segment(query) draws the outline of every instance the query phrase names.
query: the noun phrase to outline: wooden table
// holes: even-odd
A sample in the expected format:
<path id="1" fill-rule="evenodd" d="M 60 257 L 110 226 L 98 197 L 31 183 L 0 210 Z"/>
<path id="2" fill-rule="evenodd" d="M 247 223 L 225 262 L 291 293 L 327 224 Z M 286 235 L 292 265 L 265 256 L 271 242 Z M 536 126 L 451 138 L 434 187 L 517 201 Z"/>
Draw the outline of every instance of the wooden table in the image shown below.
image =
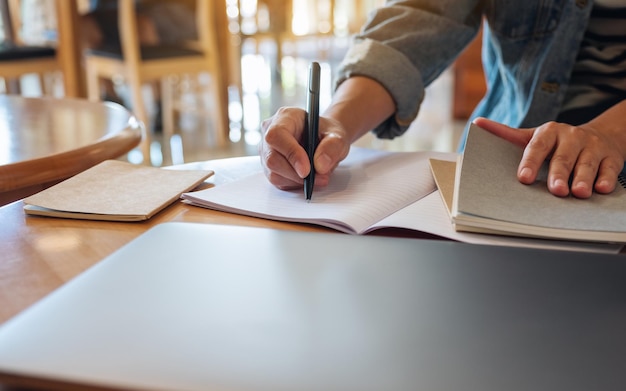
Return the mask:
<path id="1" fill-rule="evenodd" d="M 123 107 L 114 103 L 92 102 L 83 99 L 25 98 L 20 96 L 0 95 L 0 205 L 20 199 L 68 178 L 104 160 L 118 158 L 138 145 L 142 137 L 143 127 L 130 112 Z"/>
<path id="2" fill-rule="evenodd" d="M 251 226 L 308 231 L 328 231 L 327 229 L 304 225 L 278 222 L 235 215 L 187 205 L 179 200 L 146 222 L 131 223 L 89 221 L 26 216 L 23 211 L 22 200 L 0 207 L 0 324 L 63 284 L 156 224 L 171 221 L 195 222 Z M 189 165 L 180 168 L 190 168 L 213 169 L 217 174 L 207 181 L 211 184 L 219 184 L 260 169 L 258 156 L 217 160 Z"/>
<path id="3" fill-rule="evenodd" d="M 157 224 L 174 221 L 248 226 L 314 232 L 335 232 L 328 229 L 310 225 L 280 222 L 235 215 L 192 206 L 177 201 L 146 222 L 131 223 L 77 220 L 27 216 L 23 212 L 23 201 L 17 201 L 0 208 L 0 324 L 17 314 L 65 283 Z M 207 181 L 208 186 L 222 184 L 261 170 L 258 156 L 249 156 L 194 163 L 173 167 L 177 169 L 193 168 L 214 170 L 216 174 Z M 10 390 L 0 385 L 0 390 Z"/>
<path id="4" fill-rule="evenodd" d="M 225 213 L 188 205 L 178 200 L 147 221 L 130 223 L 80 220 L 27 216 L 23 211 L 23 201 L 17 201 L 0 208 L 0 323 L 7 320 L 132 240 L 155 225 L 166 222 L 190 222 L 248 226 L 314 232 L 337 232 L 320 226 L 282 222 Z M 179 165 L 172 169 L 206 169 L 215 171 L 215 175 L 206 181 L 206 186 L 214 186 L 234 180 L 261 170 L 258 156 L 248 156 Z M 389 230 L 384 235 L 418 238 L 435 238 L 425 233 Z"/>

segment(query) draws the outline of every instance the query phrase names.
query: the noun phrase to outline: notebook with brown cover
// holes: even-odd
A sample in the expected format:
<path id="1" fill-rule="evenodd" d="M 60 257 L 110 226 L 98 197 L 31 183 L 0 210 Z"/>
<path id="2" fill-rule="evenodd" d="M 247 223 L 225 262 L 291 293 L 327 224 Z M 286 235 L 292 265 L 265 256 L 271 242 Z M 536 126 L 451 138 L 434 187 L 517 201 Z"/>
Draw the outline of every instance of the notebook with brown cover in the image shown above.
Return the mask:
<path id="1" fill-rule="evenodd" d="M 134 164 L 115 160 L 107 160 L 67 180 L 24 199 L 25 214 L 67 218 L 115 221 L 137 221 L 146 220 L 179 198 L 180 194 L 196 187 L 213 174 L 213 171 L 201 170 L 171 170 Z"/>

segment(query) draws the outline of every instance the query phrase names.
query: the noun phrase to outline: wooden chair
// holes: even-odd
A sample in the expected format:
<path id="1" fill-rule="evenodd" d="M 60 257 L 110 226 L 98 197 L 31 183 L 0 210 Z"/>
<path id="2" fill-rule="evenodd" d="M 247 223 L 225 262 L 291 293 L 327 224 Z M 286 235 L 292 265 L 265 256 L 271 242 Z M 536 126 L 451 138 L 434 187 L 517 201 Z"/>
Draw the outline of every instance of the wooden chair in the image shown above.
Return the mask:
<path id="1" fill-rule="evenodd" d="M 233 45 L 237 48 L 236 59 L 232 60 L 230 79 L 231 84 L 237 88 L 241 104 L 244 105 L 243 100 L 244 91 L 241 58 L 250 52 L 251 47 L 254 54 L 269 54 L 268 61 L 272 79 L 272 84 L 279 88 L 272 88 L 272 106 L 268 111 L 273 112 L 285 103 L 284 91 L 282 87 L 283 79 L 282 61 L 285 54 L 283 50 L 290 42 L 292 49 L 296 47 L 299 39 L 309 39 L 316 38 L 316 51 L 305 54 L 317 61 L 325 61 L 328 53 L 328 40 L 321 38 L 332 38 L 334 33 L 333 24 L 336 0 L 328 0 L 326 4 L 328 8 L 326 13 L 319 13 L 322 2 L 311 0 L 300 4 L 314 10 L 308 15 L 311 20 L 328 23 L 327 29 L 321 29 L 316 25 L 303 35 L 297 35 L 293 33 L 294 13 L 294 0 L 258 0 L 255 14 L 244 8 L 242 2 L 238 2 L 238 12 L 230 14 L 230 22 L 238 24 L 238 45 Z M 258 15 L 264 11 L 269 17 L 269 23 L 260 24 Z M 270 42 L 274 50 L 268 52 L 262 49 L 262 42 Z M 242 113 L 241 124 L 245 122 L 246 109 Z"/>
<path id="2" fill-rule="evenodd" d="M 292 0 L 258 0 L 258 7 L 265 7 L 270 16 L 270 22 L 266 29 L 262 29 L 257 26 L 257 30 L 253 32 L 240 31 L 240 35 L 242 40 L 250 38 L 257 40 L 257 43 L 264 40 L 269 40 L 274 41 L 276 48 L 275 58 L 273 59 L 275 68 L 275 75 L 280 81 L 281 65 L 281 61 L 283 57 L 283 49 L 284 43 L 302 38 L 315 36 L 316 37 L 332 36 L 334 33 L 333 27 L 335 4 L 335 0 L 327 0 L 328 15 L 319 15 L 318 10 L 312 11 L 313 18 L 317 23 L 322 22 L 321 18 L 325 17 L 325 22 L 329 24 L 326 29 L 320 30 L 319 26 L 316 26 L 305 34 L 297 37 L 293 32 L 292 27 L 294 16 L 294 6 Z M 310 4 L 305 3 L 305 7 L 311 5 L 314 10 L 319 6 L 318 1 L 310 1 Z M 238 22 L 241 28 L 244 22 L 241 10 L 238 14 Z"/>
<path id="3" fill-rule="evenodd" d="M 79 67 L 79 62 L 76 49 L 76 12 L 74 0 L 55 0 L 55 9 L 58 22 L 58 40 L 56 46 L 27 45 L 22 43 L 19 34 L 21 22 L 21 0 L 5 0 L 2 4 L 3 24 L 5 28 L 5 35 L 8 39 L 0 45 L 0 77 L 6 81 L 13 80 L 27 74 L 39 74 L 42 81 L 42 91 L 46 94 L 51 94 L 43 80 L 43 75 L 53 72 L 61 72 L 63 78 L 64 96 L 77 97 L 81 95 L 81 87 Z"/>
<path id="4" fill-rule="evenodd" d="M 173 97 L 173 82 L 171 76 L 185 74 L 196 74 L 207 72 L 211 75 L 211 90 L 215 108 L 213 114 L 217 146 L 224 146 L 228 138 L 227 92 L 218 57 L 218 43 L 214 25 L 215 18 L 213 4 L 214 0 L 196 0 L 196 6 L 198 41 L 177 45 L 141 46 L 139 42 L 135 7 L 132 1 L 118 0 L 121 48 L 111 47 L 88 51 L 85 55 L 88 97 L 93 100 L 101 99 L 100 78 L 123 77 L 129 89 L 132 101 L 132 109 L 136 116 L 146 125 L 146 129 L 151 129 L 147 107 L 142 94 L 142 84 L 152 81 L 160 81 L 162 92 L 163 134 L 166 142 L 173 133 L 176 107 Z M 145 162 L 149 162 L 151 137 L 149 130 L 142 141 L 141 148 Z"/>

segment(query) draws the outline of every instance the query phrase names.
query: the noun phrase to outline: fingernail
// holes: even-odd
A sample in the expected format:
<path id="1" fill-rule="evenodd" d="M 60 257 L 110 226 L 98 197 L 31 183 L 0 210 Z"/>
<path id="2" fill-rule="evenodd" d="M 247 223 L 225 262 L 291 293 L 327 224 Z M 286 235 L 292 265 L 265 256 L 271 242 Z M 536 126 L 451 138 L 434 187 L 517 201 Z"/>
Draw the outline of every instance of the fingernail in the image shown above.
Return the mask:
<path id="1" fill-rule="evenodd" d="M 524 167 L 520 172 L 520 177 L 526 179 L 530 178 L 532 175 L 532 171 L 530 168 L 526 167 Z"/>
<path id="2" fill-rule="evenodd" d="M 580 181 L 576 183 L 575 186 L 577 189 L 581 189 L 588 190 L 589 188 L 589 187 L 586 182 Z"/>
<path id="3" fill-rule="evenodd" d="M 294 163 L 294 168 L 299 177 L 302 178 L 306 177 L 308 173 L 306 172 L 304 166 L 298 161 Z"/>
<path id="4" fill-rule="evenodd" d="M 557 179 L 553 182 L 553 186 L 556 188 L 567 187 L 567 182 L 562 179 Z"/>
<path id="5" fill-rule="evenodd" d="M 606 191 L 609 189 L 611 189 L 611 183 L 607 180 L 600 180 L 600 181 L 596 183 L 597 188 L 601 190 L 599 191 Z"/>
<path id="6" fill-rule="evenodd" d="M 323 174 L 327 173 L 331 168 L 332 161 L 330 157 L 326 154 L 321 154 L 318 158 L 316 162 L 316 166 L 318 171 Z"/>

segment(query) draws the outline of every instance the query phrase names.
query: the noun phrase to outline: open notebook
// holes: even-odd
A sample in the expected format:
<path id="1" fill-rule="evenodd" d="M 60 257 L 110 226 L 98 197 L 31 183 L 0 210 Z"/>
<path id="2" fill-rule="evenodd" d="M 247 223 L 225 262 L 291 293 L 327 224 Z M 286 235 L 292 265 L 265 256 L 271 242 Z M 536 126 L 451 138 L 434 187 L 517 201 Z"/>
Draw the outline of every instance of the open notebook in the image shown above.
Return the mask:
<path id="1" fill-rule="evenodd" d="M 188 390 L 289 391 L 521 390 L 621 391 L 626 383 L 623 360 L 626 355 L 626 262 L 619 256 L 471 245 L 449 242 L 288 231 L 186 223 L 167 223 L 153 228 L 0 327 L 0 383 L 54 389 Z"/>
<path id="2" fill-rule="evenodd" d="M 235 213 L 270 219 L 317 224 L 352 234 L 365 234 L 388 226 L 383 219 L 419 200 L 436 190 L 436 185 L 430 173 L 428 158 L 455 159 L 456 154 L 436 152 L 410 152 L 402 153 L 360 148 L 352 148 L 350 154 L 339 166 L 334 173 L 329 186 L 315 189 L 311 202 L 306 202 L 302 189 L 287 191 L 277 189 L 269 183 L 261 172 L 236 181 L 202 191 L 186 193 L 181 197 L 195 205 Z"/>
<path id="3" fill-rule="evenodd" d="M 366 234 L 390 229 L 400 229 L 435 235 L 459 241 L 474 243 L 573 250 L 578 251 L 618 252 L 622 246 L 613 244 L 536 240 L 520 238 L 462 233 L 454 231 L 449 214 L 437 193 L 437 186 L 431 173 L 430 160 L 435 159 L 447 161 L 456 160 L 457 154 L 436 152 L 393 152 L 353 147 L 347 159 L 341 163 L 334 174 L 328 187 L 316 189 L 311 202 L 306 202 L 302 189 L 287 191 L 276 189 L 260 172 L 231 182 L 200 191 L 184 193 L 182 198 L 194 205 L 223 211 L 270 219 L 321 225 L 351 234 Z M 453 184 L 455 175 L 450 175 L 444 170 L 442 180 Z"/>
<path id="4" fill-rule="evenodd" d="M 474 125 L 470 128 L 464 154 L 457 167 L 453 207 L 453 219 L 457 230 L 568 240 L 578 240 L 626 243 L 626 189 L 622 178 L 613 192 L 609 194 L 594 193 L 589 199 L 578 199 L 572 196 L 560 198 L 549 193 L 546 183 L 547 175 L 547 162 L 542 168 L 535 183 L 531 185 L 521 184 L 516 177 L 517 168 L 524 150 Z"/>

